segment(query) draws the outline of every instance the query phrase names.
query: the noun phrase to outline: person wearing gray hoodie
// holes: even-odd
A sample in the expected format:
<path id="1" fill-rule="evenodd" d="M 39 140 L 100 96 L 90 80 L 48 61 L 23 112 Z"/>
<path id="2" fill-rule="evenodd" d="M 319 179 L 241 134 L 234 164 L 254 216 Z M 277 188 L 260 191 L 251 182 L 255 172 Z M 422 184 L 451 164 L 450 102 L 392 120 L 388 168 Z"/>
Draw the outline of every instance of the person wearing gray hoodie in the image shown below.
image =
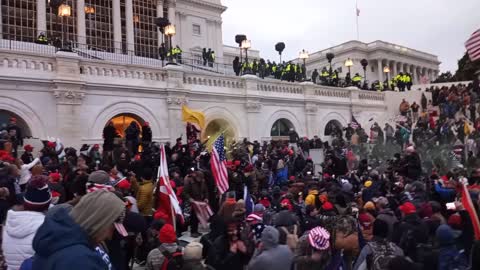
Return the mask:
<path id="1" fill-rule="evenodd" d="M 248 270 L 263 270 L 267 269 L 284 270 L 290 270 L 292 265 L 293 259 L 293 254 L 287 245 L 279 245 L 279 233 L 277 229 L 270 226 L 266 226 L 262 233 L 260 242 L 248 266 Z"/>

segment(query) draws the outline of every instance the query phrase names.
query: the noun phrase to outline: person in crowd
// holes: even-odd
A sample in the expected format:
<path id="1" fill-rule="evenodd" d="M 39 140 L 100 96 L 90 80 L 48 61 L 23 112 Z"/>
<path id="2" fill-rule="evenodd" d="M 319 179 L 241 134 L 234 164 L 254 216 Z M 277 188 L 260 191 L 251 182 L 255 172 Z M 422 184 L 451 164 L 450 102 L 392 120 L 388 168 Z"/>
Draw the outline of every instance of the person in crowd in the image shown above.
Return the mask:
<path id="1" fill-rule="evenodd" d="M 138 150 L 139 140 L 140 130 L 137 123 L 138 122 L 132 121 L 125 131 L 125 137 L 127 148 L 131 157 L 137 154 Z"/>
<path id="2" fill-rule="evenodd" d="M 183 193 L 184 199 L 185 201 L 189 201 L 193 205 L 196 202 L 203 202 L 209 204 L 209 199 L 208 188 L 205 182 L 204 174 L 200 171 L 195 171 L 185 178 L 185 185 Z M 199 237 L 198 228 L 199 221 L 197 217 L 196 208 L 192 205 L 191 220 L 190 219 L 191 236 L 195 238 Z"/>
<path id="3" fill-rule="evenodd" d="M 203 265 L 202 260 L 202 254 L 203 248 L 202 244 L 201 244 L 197 242 L 191 242 L 184 248 L 183 253 L 183 258 L 184 262 L 183 265 L 182 270 L 204 270 L 207 268 Z"/>
<path id="4" fill-rule="evenodd" d="M 153 204 L 153 192 L 154 188 L 153 177 L 153 172 L 151 168 L 144 168 L 138 184 L 138 188 L 136 200 L 137 200 L 137 206 L 140 212 L 143 216 L 148 218 L 152 216 L 153 212 L 152 210 Z"/>
<path id="5" fill-rule="evenodd" d="M 177 240 L 175 231 L 172 225 L 166 223 L 160 230 L 158 234 L 158 238 L 160 242 L 160 246 L 154 249 L 148 254 L 146 268 L 148 270 L 176 269 L 181 269 L 182 265 L 178 265 L 183 261 L 183 257 L 182 250 L 177 244 Z"/>
<path id="6" fill-rule="evenodd" d="M 215 240 L 212 246 L 209 250 L 209 255 L 208 255 L 211 266 L 215 269 L 222 270 L 242 270 L 248 263 L 249 259 L 247 247 L 244 241 L 241 237 L 239 224 L 231 220 L 226 226 L 225 232 Z"/>
<path id="7" fill-rule="evenodd" d="M 28 259 L 34 255 L 34 251 L 32 246 L 32 242 L 39 227 L 43 224 L 45 217 L 45 213 L 49 208 L 52 197 L 48 184 L 48 177 L 41 175 L 32 178 L 28 183 L 23 200 L 23 210 L 17 210 L 12 209 L 8 211 L 2 238 L 2 249 L 8 269 L 19 269 L 24 260 Z"/>
<path id="8" fill-rule="evenodd" d="M 48 213 L 43 224 L 39 227 L 33 241 L 33 247 L 35 254 L 31 262 L 32 269 L 48 269 L 57 270 L 70 269 L 74 270 L 79 269 L 92 269 L 104 270 L 111 269 L 108 254 L 102 249 L 101 244 L 104 241 L 111 238 L 115 230 L 119 231 L 123 236 L 126 236 L 123 224 L 123 220 L 125 213 L 125 203 L 113 193 L 103 190 L 97 190 L 82 197 L 69 213 L 65 208 L 60 208 L 55 211 Z"/>
<path id="9" fill-rule="evenodd" d="M 403 250 L 393 243 L 387 240 L 389 232 L 389 226 L 384 220 L 377 219 L 373 224 L 373 239 L 365 245 L 355 263 L 354 270 L 361 269 L 362 264 L 367 264 L 366 269 L 387 269 L 390 262 L 394 257 L 399 256 L 403 256 Z M 366 258 L 370 258 L 369 260 Z"/>
<path id="10" fill-rule="evenodd" d="M 311 230 L 306 232 L 299 240 L 299 246 L 295 253 L 294 260 L 293 260 L 295 269 L 299 270 L 318 269 L 322 269 L 328 266 L 330 262 L 331 257 L 330 253 L 331 249 L 330 240 L 330 234 L 325 228 L 321 227 L 316 227 Z"/>
<path id="11" fill-rule="evenodd" d="M 10 118 L 10 122 L 6 129 L 8 133 L 10 140 L 12 144 L 12 156 L 16 158 L 18 154 L 17 151 L 18 146 L 23 146 L 23 134 L 22 130 L 17 124 L 17 120 L 15 117 L 11 117 L 13 118 Z"/>
<path id="12" fill-rule="evenodd" d="M 291 269 L 293 258 L 293 254 L 289 247 L 285 245 L 279 245 L 279 233 L 277 229 L 270 226 L 266 226 L 261 234 L 261 239 L 259 244 L 248 266 L 248 269 L 255 270 L 261 270 L 269 268 L 276 269 L 282 269 L 287 270 Z"/>

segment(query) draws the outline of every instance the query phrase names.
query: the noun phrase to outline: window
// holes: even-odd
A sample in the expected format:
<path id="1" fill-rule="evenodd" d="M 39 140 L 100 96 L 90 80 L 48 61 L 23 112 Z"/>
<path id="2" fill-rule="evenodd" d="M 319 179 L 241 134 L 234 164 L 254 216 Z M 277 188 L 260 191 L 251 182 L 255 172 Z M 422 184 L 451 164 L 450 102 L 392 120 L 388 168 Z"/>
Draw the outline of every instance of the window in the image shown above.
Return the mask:
<path id="1" fill-rule="evenodd" d="M 372 65 L 371 67 L 371 71 L 374 72 L 375 72 L 375 69 Z"/>
<path id="2" fill-rule="evenodd" d="M 193 24 L 192 28 L 193 30 L 193 34 L 196 35 L 201 35 L 201 29 L 200 25 L 196 24 Z"/>

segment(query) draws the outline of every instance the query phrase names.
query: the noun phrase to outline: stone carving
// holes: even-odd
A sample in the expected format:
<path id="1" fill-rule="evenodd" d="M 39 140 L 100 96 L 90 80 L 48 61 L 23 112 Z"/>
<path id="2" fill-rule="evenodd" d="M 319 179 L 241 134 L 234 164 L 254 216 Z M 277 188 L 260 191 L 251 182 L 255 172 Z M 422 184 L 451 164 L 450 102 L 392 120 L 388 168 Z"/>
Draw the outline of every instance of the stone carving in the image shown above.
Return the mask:
<path id="1" fill-rule="evenodd" d="M 166 101 L 168 105 L 183 105 L 188 104 L 188 98 L 186 97 L 167 97 Z"/>
<path id="2" fill-rule="evenodd" d="M 262 108 L 262 104 L 258 102 L 247 102 L 245 105 L 246 108 L 248 112 L 260 112 L 261 108 Z"/>
<path id="3" fill-rule="evenodd" d="M 318 107 L 317 106 L 313 104 L 308 104 L 310 105 L 306 105 L 305 110 L 307 114 L 316 114 L 318 110 Z"/>
<path id="4" fill-rule="evenodd" d="M 80 105 L 85 96 L 85 93 L 83 92 L 74 91 L 70 90 L 54 90 L 53 94 L 57 101 L 57 104 L 65 104 Z"/>

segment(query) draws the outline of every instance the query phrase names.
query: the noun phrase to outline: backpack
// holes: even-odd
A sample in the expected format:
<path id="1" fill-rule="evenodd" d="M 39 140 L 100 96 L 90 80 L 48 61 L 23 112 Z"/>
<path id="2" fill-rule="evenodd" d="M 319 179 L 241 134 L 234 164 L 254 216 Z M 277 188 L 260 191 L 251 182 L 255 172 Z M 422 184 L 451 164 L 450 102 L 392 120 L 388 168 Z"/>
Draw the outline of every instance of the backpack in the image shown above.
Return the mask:
<path id="1" fill-rule="evenodd" d="M 293 252 L 295 251 L 298 245 L 299 239 L 297 233 L 297 225 L 294 225 L 293 232 L 294 233 L 290 233 L 286 227 L 280 227 L 282 231 L 286 234 L 286 243 L 287 245 L 291 250 Z"/>
<path id="2" fill-rule="evenodd" d="M 174 253 L 171 253 L 165 250 L 162 253 L 165 258 L 165 259 L 162 265 L 162 270 L 180 270 L 183 268 L 184 262 L 183 255 L 181 249 L 177 249 Z"/>
<path id="3" fill-rule="evenodd" d="M 372 254 L 367 257 L 367 263 L 368 269 L 373 270 L 381 270 L 388 269 L 388 265 L 391 260 L 396 257 L 395 252 L 395 246 L 393 243 L 384 241 L 386 242 L 371 242 L 366 244 L 372 249 Z"/>

